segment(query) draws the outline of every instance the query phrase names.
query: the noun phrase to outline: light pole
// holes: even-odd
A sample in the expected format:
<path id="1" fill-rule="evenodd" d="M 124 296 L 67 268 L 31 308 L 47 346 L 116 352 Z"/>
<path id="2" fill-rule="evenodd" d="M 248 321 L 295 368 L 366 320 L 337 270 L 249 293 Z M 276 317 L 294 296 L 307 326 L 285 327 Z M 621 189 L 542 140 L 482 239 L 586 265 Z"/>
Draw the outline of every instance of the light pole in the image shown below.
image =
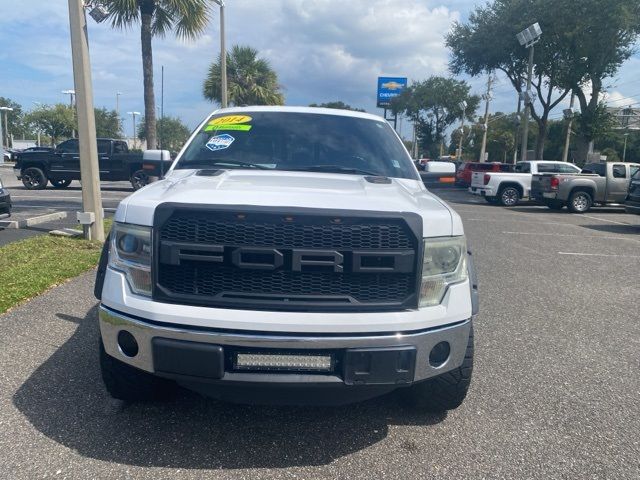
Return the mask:
<path id="1" fill-rule="evenodd" d="M 225 17 L 224 19 L 225 4 L 224 0 L 213 0 L 220 8 L 220 39 L 221 61 L 221 107 L 225 109 L 228 105 L 227 73 L 226 60 L 225 31 Z"/>
<path id="2" fill-rule="evenodd" d="M 4 162 L 4 137 L 3 133 L 4 131 L 2 119 L 2 114 L 0 113 L 0 165 L 5 163 Z M 12 111 L 13 109 L 9 107 L 0 107 L 0 112 L 3 112 L 6 114 L 7 111 Z"/>
<path id="3" fill-rule="evenodd" d="M 78 220 L 84 227 L 86 239 L 102 242 L 105 240 L 103 219 L 104 215 L 101 197 L 94 107 L 93 102 L 92 82 L 86 20 L 83 0 L 68 0 L 74 80 L 75 92 L 77 92 L 77 108 L 80 166 L 82 186 L 82 198 L 83 212 L 78 212 Z"/>
<path id="4" fill-rule="evenodd" d="M 136 131 L 136 116 L 142 115 L 140 114 L 142 113 L 135 111 L 131 111 L 133 112 L 127 112 L 127 114 L 132 116 L 133 132 L 133 143 L 134 149 L 136 146 L 136 136 L 137 138 Z"/>
<path id="5" fill-rule="evenodd" d="M 521 161 L 527 160 L 529 119 L 532 99 L 531 88 L 533 71 L 534 49 L 534 45 L 539 41 L 542 31 L 537 22 L 516 35 L 520 45 L 529 48 L 529 54 L 528 69 L 527 84 L 525 94 L 525 107 L 523 131 L 521 151 Z"/>
<path id="6" fill-rule="evenodd" d="M 572 92 L 570 101 L 570 105 L 568 109 L 563 110 L 563 114 L 567 120 L 567 129 L 564 148 L 563 153 L 563 157 L 562 161 L 567 163 L 570 144 L 573 115 L 574 113 L 573 109 L 575 98 L 575 94 L 576 93 Z"/>
<path id="7" fill-rule="evenodd" d="M 457 155 L 456 156 L 456 160 L 461 160 L 462 156 L 462 144 L 464 133 L 464 124 L 466 113 L 467 102 L 466 101 L 462 101 L 459 105 L 459 106 L 462 110 L 462 115 L 460 131 L 460 135 Z"/>
<path id="8" fill-rule="evenodd" d="M 62 94 L 69 95 L 70 97 L 70 108 L 72 112 L 72 114 L 75 120 L 74 98 L 76 94 L 75 90 L 71 89 L 69 89 L 61 92 Z M 75 138 L 75 129 L 72 129 L 72 138 Z"/>
<path id="9" fill-rule="evenodd" d="M 628 132 L 624 134 L 624 141 L 623 154 L 622 161 L 625 162 L 626 160 L 627 138 L 628 139 L 629 134 Z"/>

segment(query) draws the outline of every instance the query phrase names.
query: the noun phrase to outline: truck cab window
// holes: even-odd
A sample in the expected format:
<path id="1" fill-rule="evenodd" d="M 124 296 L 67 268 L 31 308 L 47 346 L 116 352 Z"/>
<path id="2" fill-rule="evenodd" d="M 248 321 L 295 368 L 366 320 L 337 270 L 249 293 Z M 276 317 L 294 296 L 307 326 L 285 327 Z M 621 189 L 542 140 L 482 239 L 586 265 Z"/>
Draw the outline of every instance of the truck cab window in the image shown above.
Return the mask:
<path id="1" fill-rule="evenodd" d="M 529 162 L 524 162 L 526 163 L 520 163 L 515 166 L 515 172 L 518 173 L 531 173 L 531 168 Z"/>
<path id="2" fill-rule="evenodd" d="M 622 179 L 626 178 L 626 169 L 624 165 L 621 165 L 617 164 L 619 165 L 614 165 L 612 169 L 613 174 L 613 178 L 618 178 Z"/>
<path id="3" fill-rule="evenodd" d="M 58 145 L 56 149 L 57 153 L 79 153 L 79 147 L 78 140 L 74 139 L 70 139 Z"/>

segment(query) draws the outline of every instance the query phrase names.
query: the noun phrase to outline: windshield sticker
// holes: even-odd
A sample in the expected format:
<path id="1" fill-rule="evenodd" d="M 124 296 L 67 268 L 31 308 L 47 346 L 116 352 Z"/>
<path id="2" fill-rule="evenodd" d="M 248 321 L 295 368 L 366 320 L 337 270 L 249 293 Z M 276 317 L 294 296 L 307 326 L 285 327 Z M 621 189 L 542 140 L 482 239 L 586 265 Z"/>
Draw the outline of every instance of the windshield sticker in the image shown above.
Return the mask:
<path id="1" fill-rule="evenodd" d="M 223 135 L 218 135 L 210 138 L 206 145 L 207 148 L 212 151 L 216 151 L 225 149 L 229 148 L 235 139 L 233 136 L 226 134 L 221 134 Z"/>
<path id="2" fill-rule="evenodd" d="M 252 117 L 244 115 L 233 115 L 231 116 L 227 116 L 216 118 L 208 122 L 207 126 L 205 127 L 205 131 L 231 130 L 232 131 L 251 131 L 251 125 L 246 124 L 252 121 Z"/>

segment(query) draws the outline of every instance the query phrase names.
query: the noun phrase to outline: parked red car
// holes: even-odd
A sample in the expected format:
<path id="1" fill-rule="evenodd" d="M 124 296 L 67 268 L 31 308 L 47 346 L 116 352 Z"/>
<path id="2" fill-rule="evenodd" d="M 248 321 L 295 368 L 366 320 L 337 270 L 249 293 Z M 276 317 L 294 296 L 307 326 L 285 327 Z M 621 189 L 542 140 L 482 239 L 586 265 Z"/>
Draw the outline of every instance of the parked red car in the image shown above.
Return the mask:
<path id="1" fill-rule="evenodd" d="M 480 171 L 491 172 L 507 172 L 513 170 L 513 165 L 496 162 L 488 163 L 472 162 L 468 162 L 460 165 L 460 166 L 456 174 L 456 186 L 469 187 L 471 182 L 472 173 Z"/>

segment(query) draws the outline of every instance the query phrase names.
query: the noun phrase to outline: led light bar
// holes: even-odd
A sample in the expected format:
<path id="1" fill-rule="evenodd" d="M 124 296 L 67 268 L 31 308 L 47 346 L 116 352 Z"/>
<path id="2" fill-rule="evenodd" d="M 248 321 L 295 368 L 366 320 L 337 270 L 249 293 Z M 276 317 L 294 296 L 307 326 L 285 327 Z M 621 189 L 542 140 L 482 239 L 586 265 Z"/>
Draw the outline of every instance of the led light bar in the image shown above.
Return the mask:
<path id="1" fill-rule="evenodd" d="M 328 355 L 301 355 L 279 354 L 243 353 L 237 353 L 235 365 L 237 369 L 250 370 L 298 370 L 321 371 L 330 371 L 332 368 L 332 357 Z"/>

